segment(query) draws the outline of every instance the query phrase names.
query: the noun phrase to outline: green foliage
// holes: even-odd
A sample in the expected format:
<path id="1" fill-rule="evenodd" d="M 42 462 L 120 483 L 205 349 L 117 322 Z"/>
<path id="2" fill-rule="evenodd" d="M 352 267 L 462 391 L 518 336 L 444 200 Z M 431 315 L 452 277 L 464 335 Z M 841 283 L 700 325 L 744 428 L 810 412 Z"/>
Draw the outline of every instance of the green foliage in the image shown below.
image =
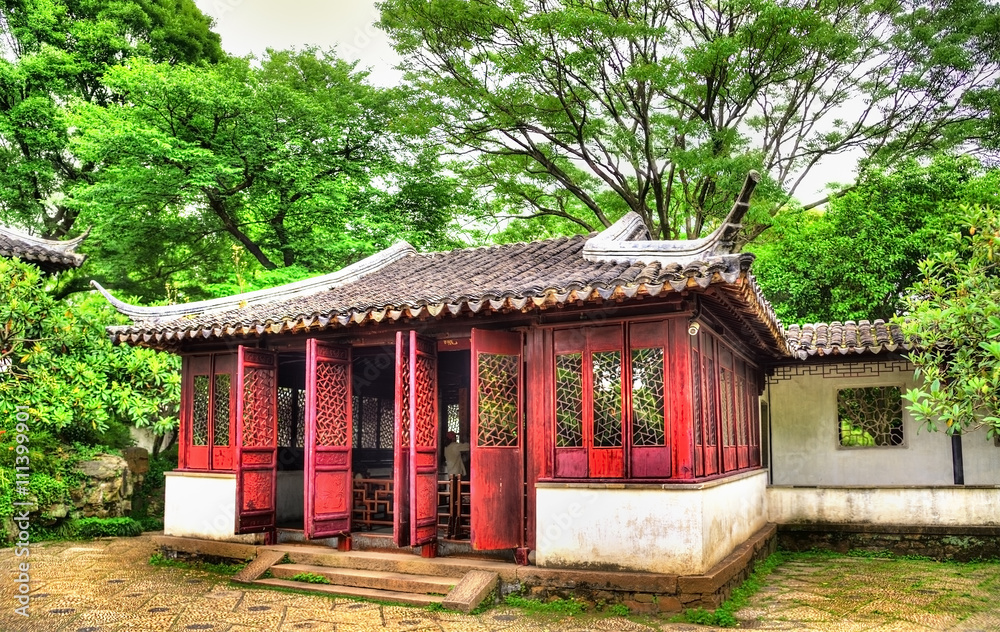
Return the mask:
<path id="1" fill-rule="evenodd" d="M 921 279 L 912 287 L 907 302 L 907 316 L 899 321 L 904 333 L 915 340 L 917 347 L 908 355 L 922 384 L 905 394 L 913 418 L 933 431 L 942 426 L 950 434 L 982 426 L 986 426 L 988 438 L 1000 433 L 1000 272 L 1000 216 L 990 207 L 962 207 L 963 230 L 948 235 L 941 251 L 920 262 Z"/>
<path id="2" fill-rule="evenodd" d="M 975 160 L 941 155 L 925 166 L 910 160 L 890 170 L 870 169 L 862 175 L 853 191 L 832 200 L 824 211 L 785 208 L 774 217 L 772 228 L 748 248 L 757 256 L 753 268 L 760 285 L 783 323 L 846 321 L 860 319 L 890 318 L 901 311 L 906 290 L 921 277 L 919 261 L 938 250 L 956 222 L 957 204 L 986 204 L 999 202 L 1000 170 L 984 170 Z"/>
<path id="3" fill-rule="evenodd" d="M 17 405 L 28 406 L 32 471 L 47 458 L 35 442 L 48 434 L 66 441 L 81 440 L 92 444 L 111 429 L 130 425 L 138 427 L 152 426 L 157 432 L 176 427 L 180 382 L 178 357 L 148 350 L 112 345 L 104 329 L 106 325 L 120 321 L 120 317 L 98 296 L 90 295 L 73 302 L 56 301 L 46 292 L 36 267 L 11 260 L 0 259 L 0 351 L 6 366 L 0 377 L 0 412 L 4 430 L 12 431 Z M 3 454 L 0 461 L 13 461 L 12 456 Z M 119 430 L 115 441 L 125 441 Z"/>
<path id="4" fill-rule="evenodd" d="M 67 203 L 80 213 L 81 220 L 95 226 L 91 239 L 92 274 L 112 286 L 153 300 L 168 295 L 175 301 L 231 294 L 293 281 L 352 262 L 402 239 L 421 249 L 451 246 L 449 220 L 474 199 L 445 171 L 431 142 L 412 138 L 425 128 L 415 95 L 399 88 L 383 89 L 369 85 L 365 73 L 330 52 L 309 47 L 302 51 L 269 51 L 260 59 L 232 59 L 212 67 L 175 65 L 139 60 L 109 70 L 104 81 L 116 96 L 116 104 L 105 107 L 78 100 L 73 110 L 73 150 L 84 160 L 104 165 L 99 178 L 75 188 Z"/>
<path id="5" fill-rule="evenodd" d="M 128 517 L 106 518 L 91 517 L 79 519 L 71 522 L 76 537 L 83 539 L 89 539 L 101 537 L 134 537 L 142 534 L 142 525 L 134 519 Z"/>
<path id="6" fill-rule="evenodd" d="M 187 560 L 170 558 L 166 556 L 161 552 L 157 551 L 150 556 L 149 564 L 154 566 L 170 568 L 176 568 L 192 570 L 199 570 L 219 575 L 234 575 L 244 568 L 247 564 L 243 563 L 212 562 L 200 560 L 192 561 Z"/>
<path id="7" fill-rule="evenodd" d="M 536 599 L 527 598 L 516 594 L 511 594 L 506 596 L 505 601 L 506 605 L 519 608 L 528 612 L 539 614 L 547 614 L 565 616 L 576 616 L 585 612 L 586 608 L 583 602 L 573 599 L 556 599 L 544 602 Z"/>
<path id="8" fill-rule="evenodd" d="M 624 617 L 630 615 L 630 609 L 624 604 L 613 604 L 605 608 L 604 612 L 612 616 L 617 616 Z"/>
<path id="9" fill-rule="evenodd" d="M 411 84 L 435 97 L 446 139 L 473 158 L 455 166 L 469 181 L 483 187 L 497 203 L 493 218 L 520 217 L 529 227 L 508 227 L 511 233 L 587 232 L 605 226 L 629 209 L 639 213 L 654 234 L 664 238 L 696 237 L 726 214 L 748 169 L 760 169 L 766 179 L 758 191 L 755 222 L 761 222 L 793 193 L 801 176 L 828 155 L 859 147 L 884 163 L 962 143 L 975 134 L 963 94 L 992 85 L 1000 62 L 995 53 L 995 41 L 980 24 L 995 24 L 1000 8 L 985 0 L 957 0 L 944 6 L 911 0 L 890 5 L 874 0 L 827 3 L 791 3 L 762 0 L 663 2 L 656 0 L 551 3 L 534 0 L 384 0 L 379 25 L 393 40 Z M 847 102 L 860 104 L 848 119 L 836 116 Z"/>
<path id="10" fill-rule="evenodd" d="M 293 581 L 296 581 L 315 584 L 330 584 L 329 579 L 322 575 L 308 572 L 295 574 L 289 578 Z"/>
<path id="11" fill-rule="evenodd" d="M 733 591 L 728 599 L 717 609 L 713 611 L 707 611 L 701 608 L 687 610 L 677 618 L 688 622 L 703 625 L 710 625 L 722 627 L 739 627 L 739 622 L 735 615 L 737 611 L 746 606 L 750 599 L 754 595 L 761 589 L 764 579 L 777 567 L 787 560 L 786 553 L 778 551 L 762 561 L 755 564 L 753 571 L 746 581 Z"/>

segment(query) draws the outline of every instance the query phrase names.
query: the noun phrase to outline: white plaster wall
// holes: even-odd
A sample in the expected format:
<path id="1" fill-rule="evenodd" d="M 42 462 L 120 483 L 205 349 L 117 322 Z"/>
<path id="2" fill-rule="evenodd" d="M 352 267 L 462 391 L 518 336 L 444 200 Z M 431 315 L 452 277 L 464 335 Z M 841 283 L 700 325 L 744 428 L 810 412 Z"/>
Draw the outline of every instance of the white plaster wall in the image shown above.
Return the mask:
<path id="1" fill-rule="evenodd" d="M 962 437 L 963 465 L 966 485 L 1000 485 L 1000 448 L 995 445 L 993 439 L 987 439 L 985 429 L 979 429 L 965 433 Z"/>
<path id="2" fill-rule="evenodd" d="M 793 368 L 798 374 L 808 371 L 823 372 L 827 375 L 796 375 L 788 379 L 771 379 L 770 390 L 772 484 L 777 485 L 821 485 L 832 486 L 855 485 L 953 485 L 953 475 L 950 438 L 943 432 L 930 433 L 918 425 L 904 408 L 904 445 L 891 447 L 840 448 L 837 414 L 837 391 L 844 388 L 886 386 L 900 386 L 903 392 L 915 386 L 912 365 L 902 361 L 827 365 L 802 365 Z M 782 377 L 780 368 L 775 377 Z M 995 481 L 1000 472 L 993 473 Z"/>
<path id="3" fill-rule="evenodd" d="M 236 474 L 180 472 L 166 472 L 164 535 L 257 544 L 263 534 L 235 535 Z"/>
<path id="4" fill-rule="evenodd" d="M 1000 525 L 1000 487 L 898 487 L 876 488 L 837 487 L 827 488 L 799 488 L 774 486 L 767 490 L 768 521 L 781 524 L 810 523 L 870 524 L 928 526 L 973 526 Z"/>
<path id="5" fill-rule="evenodd" d="M 722 559 L 766 523 L 766 471 L 758 472 L 698 485 L 576 484 L 541 483 L 537 485 L 536 562 L 539 566 L 618 569 L 681 574 L 701 574 Z"/>
<path id="6" fill-rule="evenodd" d="M 276 518 L 278 523 L 302 520 L 304 515 L 304 471 L 277 471 Z"/>

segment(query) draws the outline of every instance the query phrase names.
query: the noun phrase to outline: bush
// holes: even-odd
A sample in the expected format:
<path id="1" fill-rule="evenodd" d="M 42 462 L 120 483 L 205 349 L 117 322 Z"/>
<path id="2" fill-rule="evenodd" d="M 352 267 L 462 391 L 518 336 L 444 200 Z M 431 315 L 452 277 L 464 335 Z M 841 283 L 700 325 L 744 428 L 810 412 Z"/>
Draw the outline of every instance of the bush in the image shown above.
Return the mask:
<path id="1" fill-rule="evenodd" d="M 75 538 L 84 539 L 89 539 L 101 537 L 134 537 L 142 534 L 142 525 L 136 520 L 126 517 L 117 518 L 85 518 L 69 522 Z"/>

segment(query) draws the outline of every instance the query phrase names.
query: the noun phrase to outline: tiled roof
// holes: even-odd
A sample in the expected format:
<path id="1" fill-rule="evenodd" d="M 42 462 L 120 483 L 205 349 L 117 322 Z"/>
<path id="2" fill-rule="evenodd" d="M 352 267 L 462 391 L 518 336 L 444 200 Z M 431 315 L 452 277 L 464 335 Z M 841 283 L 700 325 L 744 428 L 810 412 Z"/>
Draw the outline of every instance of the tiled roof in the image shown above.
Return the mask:
<path id="1" fill-rule="evenodd" d="M 582 253 L 587 237 L 579 236 L 427 254 L 412 253 L 342 285 L 299 297 L 165 319 L 150 312 L 132 325 L 109 328 L 116 342 L 166 347 L 190 339 L 254 337 L 266 333 L 323 329 L 357 323 L 391 321 L 409 318 L 436 317 L 465 312 L 528 311 L 578 303 L 662 296 L 682 290 L 700 291 L 715 285 L 729 287 L 731 302 L 747 313 L 754 313 L 766 343 L 777 353 L 785 352 L 780 326 L 749 273 L 753 254 L 728 254 L 682 264 L 586 261 Z"/>
<path id="2" fill-rule="evenodd" d="M 872 322 L 868 320 L 797 325 L 791 325 L 785 331 L 785 337 L 789 348 L 795 357 L 805 359 L 811 356 L 846 355 L 851 354 L 888 352 L 909 350 L 913 346 L 905 338 L 898 324 L 888 323 L 880 319 Z"/>
<path id="3" fill-rule="evenodd" d="M 72 268 L 80 267 L 86 256 L 73 251 L 86 236 L 86 233 L 72 240 L 62 241 L 47 240 L 24 235 L 5 227 L 0 226 L 0 256 L 11 258 L 18 258 L 24 261 L 34 263 L 47 272 L 55 272 Z"/>

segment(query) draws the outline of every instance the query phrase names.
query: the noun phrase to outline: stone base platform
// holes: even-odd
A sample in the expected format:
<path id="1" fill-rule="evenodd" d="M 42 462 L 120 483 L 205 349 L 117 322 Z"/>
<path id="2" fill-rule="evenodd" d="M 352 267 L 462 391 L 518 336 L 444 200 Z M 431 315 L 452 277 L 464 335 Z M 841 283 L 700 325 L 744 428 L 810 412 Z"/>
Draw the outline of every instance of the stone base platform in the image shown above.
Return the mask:
<path id="1" fill-rule="evenodd" d="M 807 551 L 813 549 L 821 549 L 844 553 L 850 550 L 860 550 L 874 552 L 887 551 L 897 555 L 917 555 L 939 560 L 969 561 L 995 559 L 1000 557 L 1000 526 L 927 526 L 824 523 L 784 524 L 778 527 L 778 540 L 780 548 L 792 551 Z"/>

